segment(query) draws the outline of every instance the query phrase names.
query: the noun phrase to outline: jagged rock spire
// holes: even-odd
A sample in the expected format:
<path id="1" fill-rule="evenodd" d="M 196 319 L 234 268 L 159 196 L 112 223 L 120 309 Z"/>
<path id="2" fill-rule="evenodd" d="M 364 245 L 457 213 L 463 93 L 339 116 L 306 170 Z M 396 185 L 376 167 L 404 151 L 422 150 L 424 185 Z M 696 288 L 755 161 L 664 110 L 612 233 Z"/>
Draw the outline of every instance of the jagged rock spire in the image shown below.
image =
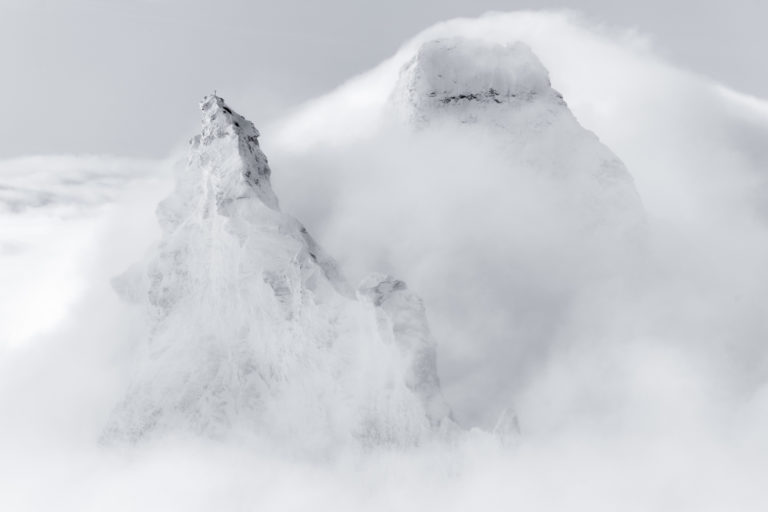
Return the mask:
<path id="1" fill-rule="evenodd" d="M 453 423 L 440 391 L 435 362 L 435 350 L 420 300 L 393 279 L 370 280 L 357 296 L 335 264 L 297 220 L 281 212 L 270 182 L 270 168 L 258 142 L 259 133 L 252 123 L 229 108 L 221 97 L 214 95 L 203 98 L 202 133 L 192 139 L 187 167 L 178 174 L 176 190 L 157 207 L 164 238 L 145 266 L 148 285 L 144 300 L 150 314 L 150 337 L 141 349 L 133 382 L 106 429 L 105 438 L 137 441 L 156 434 L 178 431 L 218 437 L 237 429 L 274 440 L 287 437 L 290 445 L 316 450 L 353 438 L 364 444 L 413 444 Z M 387 292 L 386 283 L 398 283 Z"/>
<path id="2" fill-rule="evenodd" d="M 592 133 L 580 126 L 560 93 L 551 86 L 548 71 L 528 46 L 522 43 L 499 44 L 480 39 L 454 37 L 425 41 L 402 68 L 388 103 L 397 117 L 419 131 L 429 127 L 454 129 L 464 137 L 473 135 L 496 146 L 489 149 L 516 174 L 524 170 L 531 170 L 530 179 L 553 179 L 553 190 L 565 190 L 562 204 L 575 209 L 566 216 L 587 220 L 579 229 L 594 232 L 596 227 L 606 231 L 634 232 L 644 223 L 644 211 L 631 176 L 622 162 Z"/>
<path id="3" fill-rule="evenodd" d="M 200 105 L 202 112 L 202 132 L 192 140 L 192 158 L 198 158 L 198 164 L 204 167 L 210 162 L 216 162 L 221 165 L 211 169 L 212 173 L 211 178 L 216 187 L 217 200 L 222 201 L 231 201 L 255 195 L 267 206 L 273 209 L 278 209 L 278 201 L 272 189 L 270 179 L 271 171 L 266 157 L 260 148 L 258 140 L 260 133 L 251 122 L 229 108 L 221 96 L 209 95 L 204 98 Z M 217 156 L 226 156 L 222 160 Z"/>

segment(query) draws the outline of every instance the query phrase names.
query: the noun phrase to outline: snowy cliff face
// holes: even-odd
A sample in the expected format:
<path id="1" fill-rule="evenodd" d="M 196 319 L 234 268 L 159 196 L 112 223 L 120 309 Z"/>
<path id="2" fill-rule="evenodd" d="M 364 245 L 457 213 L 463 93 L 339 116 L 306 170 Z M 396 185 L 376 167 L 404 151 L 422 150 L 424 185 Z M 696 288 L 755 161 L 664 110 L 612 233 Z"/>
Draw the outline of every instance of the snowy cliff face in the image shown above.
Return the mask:
<path id="1" fill-rule="evenodd" d="M 346 281 L 335 264 L 297 220 L 281 212 L 271 186 L 269 164 L 258 143 L 259 133 L 250 122 L 231 110 L 220 97 L 208 96 L 202 101 L 203 125 L 201 134 L 193 138 L 187 166 L 178 176 L 176 189 L 156 210 L 164 236 L 142 272 L 133 272 L 116 280 L 117 287 L 147 305 L 151 325 L 149 339 L 140 351 L 133 383 L 106 428 L 105 438 L 134 441 L 171 430 L 221 438 L 234 431 L 287 440 L 292 447 L 320 450 L 355 439 L 365 445 L 418 443 L 433 432 L 450 424 L 450 411 L 441 397 L 435 362 L 435 349 L 420 300 L 405 289 L 404 283 L 382 276 L 369 277 L 358 294 Z"/>

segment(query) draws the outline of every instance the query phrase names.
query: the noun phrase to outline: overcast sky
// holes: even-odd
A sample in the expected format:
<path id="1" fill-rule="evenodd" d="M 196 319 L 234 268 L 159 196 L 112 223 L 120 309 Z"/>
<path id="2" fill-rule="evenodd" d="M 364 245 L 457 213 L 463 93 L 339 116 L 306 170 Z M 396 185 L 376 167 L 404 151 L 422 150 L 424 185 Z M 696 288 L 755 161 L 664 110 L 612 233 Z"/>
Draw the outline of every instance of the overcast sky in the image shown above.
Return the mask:
<path id="1" fill-rule="evenodd" d="M 739 90 L 768 98 L 768 78 L 763 53 L 768 44 L 768 2 L 757 0 L 647 0 L 643 1 L 589 0 L 468 0 L 366 2 L 357 0 L 300 1 L 224 0 L 0 0 L 0 59 L 3 71 L 0 93 L 4 99 L 0 138 L 0 158 L 23 155 L 61 153 L 96 153 L 151 157 L 163 156 L 197 127 L 196 101 L 214 88 L 260 125 L 389 57 L 404 40 L 435 22 L 459 16 L 477 16 L 487 11 L 567 7 L 580 10 L 593 19 L 611 26 L 635 28 L 651 36 L 659 53 L 681 66 L 703 73 Z"/>

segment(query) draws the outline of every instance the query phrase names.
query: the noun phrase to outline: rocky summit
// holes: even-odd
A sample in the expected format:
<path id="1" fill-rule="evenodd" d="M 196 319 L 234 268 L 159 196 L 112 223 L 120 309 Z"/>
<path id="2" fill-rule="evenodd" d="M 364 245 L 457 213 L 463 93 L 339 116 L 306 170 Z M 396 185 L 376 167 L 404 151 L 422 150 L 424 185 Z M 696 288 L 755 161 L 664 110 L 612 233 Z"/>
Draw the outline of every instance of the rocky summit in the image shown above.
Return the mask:
<path id="1" fill-rule="evenodd" d="M 132 383 L 105 428 L 104 441 L 137 441 L 174 432 L 218 438 L 236 432 L 319 452 L 351 441 L 365 446 L 417 444 L 452 427 L 450 409 L 442 398 L 436 364 L 436 350 L 421 300 L 400 281 L 385 275 L 369 276 L 357 291 L 299 221 L 281 211 L 270 181 L 271 169 L 258 141 L 259 133 L 252 123 L 232 110 L 219 96 L 211 95 L 202 100 L 202 131 L 191 140 L 187 164 L 178 174 L 174 192 L 158 206 L 157 214 L 163 233 L 158 247 L 138 268 L 116 280 L 118 289 L 144 305 L 150 320 L 149 336 L 138 351 Z"/>

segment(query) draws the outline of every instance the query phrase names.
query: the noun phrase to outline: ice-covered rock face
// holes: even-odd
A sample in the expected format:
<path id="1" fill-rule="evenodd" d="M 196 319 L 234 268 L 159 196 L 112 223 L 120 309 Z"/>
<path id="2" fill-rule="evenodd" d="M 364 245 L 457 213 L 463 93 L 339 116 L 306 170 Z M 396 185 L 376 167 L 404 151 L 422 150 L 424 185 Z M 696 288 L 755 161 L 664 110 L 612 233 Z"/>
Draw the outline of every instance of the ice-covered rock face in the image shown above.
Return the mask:
<path id="1" fill-rule="evenodd" d="M 298 221 L 281 212 L 270 184 L 270 169 L 257 141 L 259 134 L 251 122 L 236 114 L 217 96 L 207 96 L 202 103 L 203 132 L 192 139 L 188 165 L 177 175 L 177 188 L 157 209 L 164 237 L 143 268 L 116 280 L 119 287 L 148 307 L 151 336 L 140 349 L 134 379 L 125 399 L 116 409 L 103 437 L 136 441 L 159 433 L 180 432 L 219 437 L 234 431 L 245 432 L 308 450 L 325 450 L 352 439 L 367 445 L 417 443 L 453 422 L 440 393 L 434 347 L 421 302 L 402 282 L 381 276 L 370 277 L 357 295 L 335 265 Z"/>
<path id="2" fill-rule="evenodd" d="M 363 280 L 358 289 L 358 295 L 370 301 L 376 308 L 377 323 L 381 332 L 393 335 L 387 342 L 393 342 L 406 357 L 405 374 L 405 385 L 421 398 L 431 425 L 438 428 L 445 418 L 450 416 L 450 411 L 442 396 L 437 371 L 435 346 L 428 328 L 425 310 L 422 300 L 408 289 L 404 282 L 385 275 L 375 274 Z"/>
<path id="3" fill-rule="evenodd" d="M 441 368 L 446 376 L 443 387 L 459 420 L 492 428 L 502 408 L 511 405 L 555 347 L 562 343 L 559 328 L 571 321 L 571 312 L 579 307 L 586 289 L 620 281 L 643 253 L 645 213 L 631 176 L 619 158 L 575 118 L 562 96 L 550 84 L 545 65 L 523 44 L 500 44 L 478 31 L 478 39 L 452 36 L 429 41 L 424 35 L 408 44 L 389 61 L 306 108 L 284 131 L 282 159 L 292 155 L 298 164 L 313 165 L 332 154 L 335 185 L 334 213 L 327 216 L 325 231 L 336 240 L 362 240 L 359 253 L 349 263 L 363 269 L 373 257 L 397 273 L 409 275 L 409 283 L 424 293 L 441 340 Z M 363 207 L 368 210 L 368 223 L 346 221 Z M 313 141 L 297 152 L 293 146 L 295 140 Z"/>
<path id="4" fill-rule="evenodd" d="M 448 110 L 455 116 L 463 110 L 482 108 L 484 104 L 510 104 L 528 101 L 539 95 L 550 96 L 562 100 L 560 96 L 551 89 L 547 71 L 528 47 L 521 43 L 504 46 L 500 45 L 491 46 L 481 42 L 462 39 L 446 39 L 431 41 L 423 44 L 413 59 L 404 66 L 396 93 L 403 96 L 406 103 L 420 115 L 427 116 L 437 111 Z"/>

